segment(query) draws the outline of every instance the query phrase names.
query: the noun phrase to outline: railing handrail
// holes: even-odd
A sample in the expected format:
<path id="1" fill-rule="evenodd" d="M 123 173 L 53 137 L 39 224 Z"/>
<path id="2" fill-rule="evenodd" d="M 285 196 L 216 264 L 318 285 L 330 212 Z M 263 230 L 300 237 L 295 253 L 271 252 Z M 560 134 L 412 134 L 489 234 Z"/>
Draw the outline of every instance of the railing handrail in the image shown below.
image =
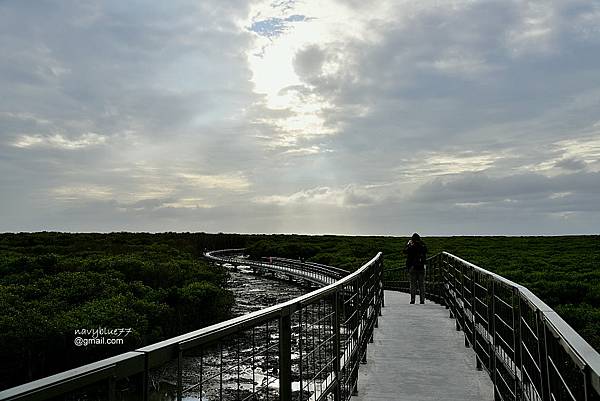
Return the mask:
<path id="1" fill-rule="evenodd" d="M 343 269 L 337 267 L 314 262 L 301 261 L 289 258 L 280 257 L 276 256 L 271 256 L 272 260 L 277 261 L 281 261 L 288 262 L 296 264 L 301 264 L 304 266 L 319 268 L 335 273 L 339 273 L 340 275 L 344 276 L 349 274 L 348 270 Z M 214 253 L 237 253 L 245 251 L 248 248 L 231 248 L 233 249 L 215 250 L 206 252 L 204 255 L 210 257 L 215 257 Z M 271 257 L 262 257 L 265 259 Z"/>
<path id="2" fill-rule="evenodd" d="M 174 358 L 184 350 L 199 346 L 225 336 L 275 318 L 287 317 L 304 307 L 331 295 L 339 296 L 337 291 L 343 291 L 348 285 L 352 286 L 355 280 L 381 259 L 382 252 L 378 252 L 376 256 L 355 271 L 333 283 L 296 298 L 222 322 L 128 352 L 5 390 L 0 392 L 0 400 L 40 400 L 80 388 L 85 385 L 102 380 L 113 380 L 144 372 Z M 464 284 L 469 281 L 475 286 L 475 277 L 490 284 L 492 299 L 492 317 L 496 318 L 493 309 L 494 295 L 493 288 L 502 288 L 523 301 L 523 305 L 540 315 L 540 320 L 548 329 L 548 340 L 560 345 L 559 349 L 563 349 L 578 368 L 583 372 L 591 387 L 600 394 L 600 355 L 550 307 L 524 286 L 516 283 L 447 252 L 443 252 L 428 259 L 432 268 L 431 272 L 434 285 L 452 285 L 445 289 L 434 286 L 434 290 L 450 291 L 452 296 L 461 302 L 452 304 L 453 311 L 463 313 L 461 323 L 478 323 L 467 316 L 469 305 L 462 303 L 470 300 L 465 296 L 467 288 Z M 447 262 L 452 264 L 456 270 L 457 275 L 445 281 L 435 265 L 437 260 L 441 261 L 441 267 Z M 483 341 L 490 344 L 494 353 L 503 351 L 496 343 L 493 327 L 490 332 L 475 332 L 474 335 L 484 335 Z M 240 248 L 221 251 L 223 253 L 244 251 Z M 517 361 L 513 360 L 515 372 Z M 478 272 L 477 276 L 468 272 Z M 429 295 L 440 296 L 434 292 Z"/>
<path id="3" fill-rule="evenodd" d="M 122 377 L 137 373 L 144 369 L 144 354 L 137 351 L 130 351 L 52 375 L 42 378 L 7 389 L 0 392 L 0 400 L 9 400 L 17 398 L 38 399 L 36 396 L 40 395 L 39 399 L 43 399 L 50 398 L 55 394 L 60 394 L 77 388 L 81 386 L 80 382 L 86 382 L 89 378 L 93 376 L 95 381 L 111 377 Z M 117 364 L 120 367 L 117 372 Z"/>
<path id="4" fill-rule="evenodd" d="M 498 274 L 489 271 L 448 252 L 442 252 L 442 254 L 449 256 L 471 267 L 480 272 L 517 289 L 525 299 L 538 309 L 547 320 L 552 324 L 555 329 L 556 334 L 560 336 L 566 351 L 570 353 L 573 352 L 575 357 L 586 364 L 595 376 L 595 380 L 591 381 L 600 393 L 600 354 L 588 343 L 555 311 L 540 299 L 530 290 L 526 287 L 509 280 Z"/>
<path id="5" fill-rule="evenodd" d="M 213 335 L 218 335 L 229 328 L 235 326 L 243 326 L 258 321 L 262 321 L 278 315 L 284 310 L 291 312 L 297 310 L 299 306 L 308 303 L 312 300 L 331 293 L 338 287 L 344 285 L 363 272 L 381 256 L 382 252 L 379 252 L 376 256 L 362 266 L 358 270 L 334 283 L 287 301 L 231 319 L 175 337 L 137 349 L 135 351 L 148 352 L 182 342 L 194 341 L 204 336 Z"/>
<path id="6" fill-rule="evenodd" d="M 333 266 L 323 264 L 309 261 L 301 261 L 293 259 L 287 258 L 277 257 L 273 257 L 273 261 L 283 261 L 292 263 L 297 264 L 301 264 L 305 266 L 313 267 L 322 269 L 336 273 L 345 276 L 351 273 L 347 270 Z"/>
<path id="7" fill-rule="evenodd" d="M 381 258 L 382 252 L 378 252 L 377 255 L 354 272 L 331 284 L 290 300 L 253 312 L 218 323 L 121 354 L 13 387 L 0 392 L 0 400 L 25 399 L 46 399 L 48 392 L 59 394 L 77 388 L 80 379 L 85 378 L 86 384 L 91 380 L 90 376 L 102 374 L 100 380 L 106 377 L 119 378 L 142 372 L 172 358 L 174 354 L 182 349 L 193 347 L 211 341 L 215 338 L 227 334 L 229 330 L 234 331 L 269 319 L 284 314 L 288 315 L 314 300 L 332 293 L 338 288 L 344 286 L 369 268 Z M 116 369 L 118 363 L 124 363 L 128 369 Z M 146 365 L 138 363 L 143 356 L 147 358 Z M 244 249 L 237 249 L 223 250 L 232 252 Z M 105 371 L 110 371 L 110 375 L 106 375 Z"/>
<path id="8" fill-rule="evenodd" d="M 474 317 L 474 304 L 483 300 L 475 301 L 475 282 L 485 291 L 487 287 L 491 298 L 487 306 L 491 308 L 490 319 L 502 321 L 496 313 L 493 305 L 498 294 L 494 295 L 494 288 L 503 287 L 507 289 L 506 294 L 513 294 L 511 299 L 520 301 L 499 301 L 498 307 L 502 307 L 502 303 L 513 310 L 512 335 L 517 343 L 515 349 L 508 348 L 508 356 L 529 345 L 522 343 L 520 324 L 521 320 L 515 322 L 515 308 L 517 308 L 517 319 L 521 319 L 521 301 L 523 306 L 528 305 L 529 310 L 538 317 L 538 321 L 548 330 L 548 334 L 539 334 L 544 338 L 538 339 L 540 350 L 551 346 L 549 342 L 558 345 L 582 374 L 584 386 L 590 386 L 588 390 L 579 388 L 584 392 L 586 400 L 596 399 L 588 391 L 596 391 L 596 398 L 600 393 L 600 354 L 555 311 L 526 287 L 447 252 L 442 252 L 429 258 L 434 270 L 434 281 L 436 277 L 444 287 L 436 290 L 442 291 L 446 306 L 452 310 L 451 315 L 457 315 L 457 329 L 464 328 L 466 338 L 475 335 L 476 327 L 466 327 L 481 319 Z M 493 347 L 499 347 L 499 357 L 502 353 L 503 344 L 495 342 L 497 333 L 493 323 L 491 323 L 490 339 L 482 339 Z M 523 357 L 515 353 L 512 357 L 513 369 L 517 372 Z M 542 380 L 548 380 L 548 388 L 552 387 L 549 375 Z M 500 334 L 499 341 L 506 341 L 505 334 Z M 497 372 L 493 369 L 489 373 L 495 377 Z M 491 280 L 491 285 L 484 285 L 485 280 Z M 552 369 L 558 369 L 554 362 L 548 359 L 553 365 Z M 544 374 L 548 374 L 543 367 L 538 367 Z M 565 388 L 570 392 L 569 385 L 564 381 Z M 510 319 L 500 325 L 510 325 Z M 542 392 L 551 390 L 541 388 Z M 574 395 L 570 394 L 571 399 L 575 399 Z M 443 272 L 441 276 L 438 267 Z M 482 323 L 490 325 L 489 321 Z M 474 338 L 468 338 L 471 343 Z M 477 272 L 477 275 L 468 272 Z M 548 396 L 546 392 L 543 399 Z"/>
<path id="9" fill-rule="evenodd" d="M 254 268 L 258 268 L 277 273 L 294 276 L 302 280 L 308 281 L 320 286 L 328 285 L 349 274 L 348 270 L 343 272 L 346 274 L 340 274 L 340 269 L 329 266 L 310 263 L 292 259 L 273 257 L 269 259 L 264 257 L 260 260 L 244 259 L 240 258 L 239 254 L 244 252 L 246 248 L 231 249 L 212 251 L 204 253 L 204 257 L 216 262 L 237 264 L 238 265 L 244 265 Z"/>
<path id="10" fill-rule="evenodd" d="M 512 281 L 502 276 L 487 270 L 476 265 L 457 256 L 445 251 L 440 254 L 445 255 L 453 258 L 458 261 L 476 270 L 492 277 L 499 281 L 511 286 L 516 287 L 523 287 L 523 286 Z M 434 255 L 428 259 L 436 257 L 438 255 Z"/>

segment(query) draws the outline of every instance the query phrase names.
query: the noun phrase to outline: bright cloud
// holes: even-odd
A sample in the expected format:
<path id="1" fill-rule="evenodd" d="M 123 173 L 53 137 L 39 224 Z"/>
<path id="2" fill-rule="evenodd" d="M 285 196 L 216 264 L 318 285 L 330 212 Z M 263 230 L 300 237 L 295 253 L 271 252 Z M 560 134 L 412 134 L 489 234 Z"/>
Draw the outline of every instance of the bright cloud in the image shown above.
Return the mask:
<path id="1" fill-rule="evenodd" d="M 259 122 L 274 126 L 278 134 L 271 141 L 274 146 L 298 145 L 303 140 L 325 135 L 337 134 L 338 130 L 326 123 L 325 113 L 335 106 L 324 97 L 313 90 L 315 83 L 341 74 L 344 60 L 347 56 L 337 44 L 356 39 L 363 41 L 372 36 L 371 19 L 383 17 L 386 7 L 372 7 L 367 18 L 362 12 L 334 2 L 325 3 L 317 1 L 282 3 L 279 7 L 268 1 L 254 5 L 250 13 L 249 29 L 257 35 L 254 48 L 248 50 L 248 59 L 255 91 L 266 96 L 264 108 L 288 111 L 287 115 L 276 118 L 258 117 Z"/>
<path id="2" fill-rule="evenodd" d="M 24 135 L 18 138 L 12 145 L 19 148 L 29 148 L 39 146 L 44 146 L 61 149 L 69 150 L 73 150 L 100 145 L 106 143 L 107 137 L 93 133 L 87 133 L 73 139 L 67 138 L 60 134 L 55 134 L 50 136 L 36 135 Z"/>
<path id="3" fill-rule="evenodd" d="M 376 202 L 375 191 L 371 191 L 366 188 L 361 188 L 355 185 L 349 185 L 341 188 L 319 187 L 304 190 L 288 195 L 273 195 L 257 197 L 253 201 L 264 204 L 272 204 L 282 206 L 309 206 L 313 205 L 320 206 L 336 206 L 346 208 L 351 208 L 369 205 Z"/>
<path id="4" fill-rule="evenodd" d="M 69 201 L 85 199 L 100 200 L 109 200 L 113 198 L 114 194 L 112 188 L 108 186 L 88 185 L 77 185 L 75 186 L 63 186 L 55 188 L 51 191 L 51 195 L 60 200 Z"/>
<path id="5" fill-rule="evenodd" d="M 558 26 L 555 16 L 557 6 L 554 2 L 540 1 L 531 1 L 529 2 L 523 2 L 519 8 L 519 21 L 514 28 L 509 31 L 507 35 L 507 45 L 515 56 L 520 56 L 532 52 L 537 52 L 546 53 L 555 50 L 553 42 L 553 36 Z"/>
<path id="6" fill-rule="evenodd" d="M 186 173 L 179 173 L 178 176 L 182 178 L 190 185 L 196 186 L 200 188 L 213 189 L 219 189 L 229 191 L 246 191 L 250 186 L 249 182 L 242 174 L 232 175 L 205 175 Z"/>

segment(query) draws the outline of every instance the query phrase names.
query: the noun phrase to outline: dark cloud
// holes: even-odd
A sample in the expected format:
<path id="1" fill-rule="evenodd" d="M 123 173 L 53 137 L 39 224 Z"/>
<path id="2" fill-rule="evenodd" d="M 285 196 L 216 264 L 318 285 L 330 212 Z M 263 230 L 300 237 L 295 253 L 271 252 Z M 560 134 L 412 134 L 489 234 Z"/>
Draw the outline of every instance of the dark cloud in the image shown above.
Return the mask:
<path id="1" fill-rule="evenodd" d="M 453 206 L 489 209 L 490 208 L 513 210 L 518 209 L 522 211 L 529 210 L 538 213 L 597 212 L 597 200 L 600 195 L 600 173 L 592 173 L 582 172 L 550 177 L 539 174 L 523 174 L 496 178 L 483 174 L 464 174 L 458 177 L 434 180 L 419 187 L 412 197 L 415 202 L 425 205 L 435 204 Z"/>
<path id="2" fill-rule="evenodd" d="M 296 55 L 293 61 L 295 71 L 301 79 L 310 80 L 311 78 L 318 77 L 322 72 L 323 63 L 325 62 L 326 54 L 316 45 L 312 45 L 299 51 Z"/>
<path id="3" fill-rule="evenodd" d="M 574 158 L 567 158 L 557 161 L 555 165 L 555 166 L 561 168 L 574 171 L 583 170 L 586 168 L 586 163 L 582 160 L 581 160 Z"/>

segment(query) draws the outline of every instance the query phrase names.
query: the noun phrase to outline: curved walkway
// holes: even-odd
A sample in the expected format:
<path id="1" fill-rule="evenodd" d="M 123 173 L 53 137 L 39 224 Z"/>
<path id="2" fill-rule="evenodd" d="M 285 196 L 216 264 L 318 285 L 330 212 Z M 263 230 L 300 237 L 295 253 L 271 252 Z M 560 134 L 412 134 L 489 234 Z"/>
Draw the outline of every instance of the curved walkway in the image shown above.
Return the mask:
<path id="1" fill-rule="evenodd" d="M 405 293 L 385 290 L 385 306 L 382 310 L 382 316 L 379 320 L 379 326 L 374 333 L 374 343 L 369 345 L 367 351 L 367 364 L 360 366 L 358 384 L 358 396 L 351 397 L 353 401 L 431 401 L 436 400 L 459 401 L 485 401 L 494 399 L 492 383 L 486 372 L 475 370 L 475 355 L 471 348 L 464 347 L 464 333 L 455 331 L 455 321 L 448 318 L 449 312 L 444 307 L 429 301 L 425 304 L 409 304 L 410 296 Z"/>

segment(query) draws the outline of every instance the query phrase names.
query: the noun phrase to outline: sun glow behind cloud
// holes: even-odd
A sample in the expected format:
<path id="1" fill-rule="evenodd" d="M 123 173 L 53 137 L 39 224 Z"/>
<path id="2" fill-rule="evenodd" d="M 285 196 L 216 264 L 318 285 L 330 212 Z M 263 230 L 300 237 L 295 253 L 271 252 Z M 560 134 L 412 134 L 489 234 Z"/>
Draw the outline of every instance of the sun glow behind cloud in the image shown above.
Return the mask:
<path id="1" fill-rule="evenodd" d="M 246 22 L 246 28 L 255 33 L 254 47 L 248 50 L 247 55 L 255 92 L 265 96 L 265 107 L 272 110 L 286 111 L 286 116 L 259 118 L 260 123 L 266 123 L 276 128 L 283 135 L 275 141 L 275 146 L 289 147 L 302 138 L 310 138 L 321 135 L 329 135 L 337 133 L 336 127 L 327 126 L 323 115 L 324 111 L 336 107 L 326 99 L 310 91 L 312 87 L 311 80 L 324 78 L 338 74 L 344 58 L 341 50 L 335 46 L 330 46 L 325 50 L 321 50 L 320 46 L 346 42 L 355 38 L 366 41 L 371 34 L 368 28 L 370 19 L 377 19 L 379 13 L 384 14 L 383 9 L 370 9 L 368 18 L 358 11 L 333 2 L 308 1 L 302 2 L 289 1 L 277 4 L 267 0 L 254 6 L 250 13 L 250 20 Z"/>

